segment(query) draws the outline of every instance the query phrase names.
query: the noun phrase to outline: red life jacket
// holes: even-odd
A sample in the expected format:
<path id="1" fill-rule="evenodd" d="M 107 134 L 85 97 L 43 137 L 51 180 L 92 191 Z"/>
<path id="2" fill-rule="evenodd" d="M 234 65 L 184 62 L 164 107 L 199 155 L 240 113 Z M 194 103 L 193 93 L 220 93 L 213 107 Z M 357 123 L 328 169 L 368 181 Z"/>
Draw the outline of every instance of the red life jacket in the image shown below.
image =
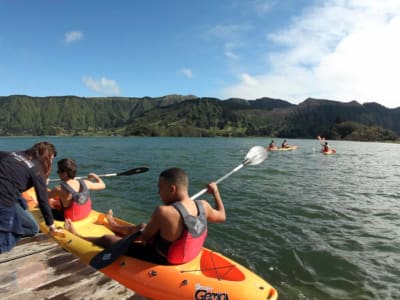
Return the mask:
<path id="1" fill-rule="evenodd" d="M 90 195 L 89 191 L 83 179 L 79 179 L 80 187 L 79 192 L 74 191 L 66 182 L 61 182 L 61 186 L 69 192 L 72 196 L 72 201 L 70 205 L 64 209 L 64 219 L 71 219 L 71 221 L 75 221 L 82 220 L 90 214 L 92 206 Z"/>
<path id="2" fill-rule="evenodd" d="M 180 202 L 176 202 L 171 205 L 178 210 L 184 222 L 186 228 L 184 230 L 180 238 L 171 244 L 168 252 L 167 259 L 170 264 L 183 264 L 195 258 L 200 252 L 207 236 L 207 221 L 203 205 L 198 199 L 195 202 L 198 212 L 198 216 L 191 216 Z"/>

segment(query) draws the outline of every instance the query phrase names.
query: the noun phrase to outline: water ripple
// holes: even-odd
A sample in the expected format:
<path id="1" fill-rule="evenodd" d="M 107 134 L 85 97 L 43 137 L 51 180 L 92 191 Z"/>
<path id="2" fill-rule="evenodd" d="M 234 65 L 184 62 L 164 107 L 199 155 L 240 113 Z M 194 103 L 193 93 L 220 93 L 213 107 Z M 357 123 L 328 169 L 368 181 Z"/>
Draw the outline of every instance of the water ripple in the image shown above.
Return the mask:
<path id="1" fill-rule="evenodd" d="M 400 144 L 348 142 L 331 141 L 332 146 L 337 150 L 337 155 L 325 156 L 319 152 L 319 142 L 311 140 L 291 140 L 300 147 L 295 151 L 284 153 L 271 153 L 266 161 L 260 165 L 246 167 L 219 185 L 228 216 L 224 224 L 211 224 L 206 246 L 223 253 L 253 270 L 277 288 L 281 299 L 310 299 L 314 300 L 359 299 L 400 299 L 400 204 L 399 178 Z M 125 178 L 106 179 L 107 190 L 94 193 L 94 205 L 96 209 L 105 210 L 112 207 L 119 216 L 133 222 L 146 222 L 155 206 L 160 203 L 157 191 L 157 179 L 159 172 L 168 167 L 177 166 L 184 168 L 189 174 L 191 183 L 190 192 L 194 194 L 200 190 L 210 181 L 220 177 L 240 163 L 252 145 L 268 144 L 268 140 L 257 138 L 116 138 L 48 138 L 58 146 L 60 157 L 74 157 L 80 165 L 79 172 L 83 174 L 90 172 L 105 173 L 125 170 L 135 166 L 148 165 L 150 172 Z M 5 138 L 0 140 L 1 149 L 26 149 L 36 139 Z M 213 203 L 209 196 L 203 197 Z"/>

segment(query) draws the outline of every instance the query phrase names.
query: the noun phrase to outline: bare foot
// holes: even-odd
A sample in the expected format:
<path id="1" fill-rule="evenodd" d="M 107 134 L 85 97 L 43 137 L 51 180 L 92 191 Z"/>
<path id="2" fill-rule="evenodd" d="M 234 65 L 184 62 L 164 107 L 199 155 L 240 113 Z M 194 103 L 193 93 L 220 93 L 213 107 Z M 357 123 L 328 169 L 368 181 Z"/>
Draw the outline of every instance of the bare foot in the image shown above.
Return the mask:
<path id="1" fill-rule="evenodd" d="M 113 226 L 117 225 L 117 224 L 113 217 L 113 211 L 110 209 L 105 215 L 105 216 L 107 219 L 110 225 Z"/>
<path id="2" fill-rule="evenodd" d="M 65 219 L 64 225 L 64 229 L 65 229 L 70 232 L 76 235 L 78 235 L 76 230 L 75 229 L 72 224 L 72 221 L 69 219 Z"/>

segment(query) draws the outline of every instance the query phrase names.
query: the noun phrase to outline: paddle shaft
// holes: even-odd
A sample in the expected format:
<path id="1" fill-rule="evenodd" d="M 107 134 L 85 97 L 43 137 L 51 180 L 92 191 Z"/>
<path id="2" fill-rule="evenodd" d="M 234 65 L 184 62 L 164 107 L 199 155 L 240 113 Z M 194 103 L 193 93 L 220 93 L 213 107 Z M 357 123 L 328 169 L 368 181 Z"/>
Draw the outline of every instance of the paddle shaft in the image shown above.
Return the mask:
<path id="1" fill-rule="evenodd" d="M 97 175 L 100 177 L 109 177 L 118 176 L 118 173 L 107 173 L 109 174 L 105 174 Z M 81 179 L 86 179 L 89 177 L 76 177 L 74 178 L 78 180 Z"/>
<path id="2" fill-rule="evenodd" d="M 255 165 L 260 163 L 264 161 L 268 155 L 268 153 L 265 148 L 266 147 L 258 146 L 253 146 L 247 154 L 245 158 L 242 163 L 232 170 L 214 182 L 217 184 L 224 180 L 225 179 L 245 166 L 250 165 Z M 192 201 L 196 199 L 207 192 L 207 187 L 191 197 Z"/>
<path id="3" fill-rule="evenodd" d="M 141 173 L 145 172 L 149 170 L 149 168 L 145 167 L 137 167 L 139 168 L 134 168 L 127 171 L 116 173 L 112 173 L 97 175 L 100 177 L 106 177 L 123 176 L 127 176 Z M 87 177 L 76 177 L 74 178 L 78 180 L 81 179 L 87 179 Z M 55 181 L 59 181 L 62 179 L 50 179 L 49 181 L 51 182 Z"/>
<path id="4" fill-rule="evenodd" d="M 215 181 L 216 183 L 217 184 L 221 182 L 231 175 L 236 172 L 242 168 L 246 165 L 245 162 L 243 162 L 235 168 L 223 176 L 219 178 L 219 179 Z M 191 197 L 192 200 L 194 200 L 206 193 L 208 189 L 206 188 L 204 188 L 204 189 L 192 196 Z"/>

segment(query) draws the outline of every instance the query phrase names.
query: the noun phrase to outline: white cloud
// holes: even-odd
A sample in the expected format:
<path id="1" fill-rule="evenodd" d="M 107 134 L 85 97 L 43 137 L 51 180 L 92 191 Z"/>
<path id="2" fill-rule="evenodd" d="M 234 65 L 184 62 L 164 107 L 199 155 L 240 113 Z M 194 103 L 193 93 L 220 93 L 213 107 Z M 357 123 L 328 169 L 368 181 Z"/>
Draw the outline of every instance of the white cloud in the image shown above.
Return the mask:
<path id="1" fill-rule="evenodd" d="M 193 74 L 191 70 L 187 68 L 182 68 L 180 71 L 181 75 L 182 74 L 189 79 L 191 79 L 193 76 Z"/>
<path id="2" fill-rule="evenodd" d="M 259 85 L 259 84 L 258 80 L 252 77 L 248 74 L 246 73 L 242 73 L 241 76 L 241 80 L 244 85 L 251 88 L 251 87 L 255 87 Z"/>
<path id="3" fill-rule="evenodd" d="M 108 96 L 119 96 L 120 94 L 120 89 L 116 81 L 111 79 L 108 79 L 104 77 L 102 77 L 99 79 L 95 79 L 89 76 L 83 76 L 82 79 L 83 83 L 91 90 L 96 92 L 97 93 Z"/>
<path id="4" fill-rule="evenodd" d="M 229 58 L 230 59 L 236 60 L 239 59 L 239 56 L 232 51 L 225 51 L 225 57 Z"/>
<path id="5" fill-rule="evenodd" d="M 84 35 L 81 31 L 73 31 L 65 33 L 64 37 L 64 41 L 68 44 L 76 42 L 82 39 L 83 39 Z"/>
<path id="6" fill-rule="evenodd" d="M 267 38 L 280 48 L 279 52 L 267 53 L 265 57 L 265 71 L 254 75 L 248 70 L 246 76 L 238 75 L 239 80 L 236 84 L 224 88 L 222 92 L 224 98 L 235 97 L 250 99 L 262 97 L 271 97 L 284 99 L 297 103 L 309 97 L 313 97 L 346 101 L 356 100 L 362 103 L 374 101 L 391 108 L 400 106 L 400 89 L 396 86 L 400 73 L 400 1 L 396 0 L 375 1 L 371 0 L 330 0 L 324 2 L 319 6 L 309 8 L 301 15 L 294 19 L 290 26 L 280 31 L 268 34 Z"/>

